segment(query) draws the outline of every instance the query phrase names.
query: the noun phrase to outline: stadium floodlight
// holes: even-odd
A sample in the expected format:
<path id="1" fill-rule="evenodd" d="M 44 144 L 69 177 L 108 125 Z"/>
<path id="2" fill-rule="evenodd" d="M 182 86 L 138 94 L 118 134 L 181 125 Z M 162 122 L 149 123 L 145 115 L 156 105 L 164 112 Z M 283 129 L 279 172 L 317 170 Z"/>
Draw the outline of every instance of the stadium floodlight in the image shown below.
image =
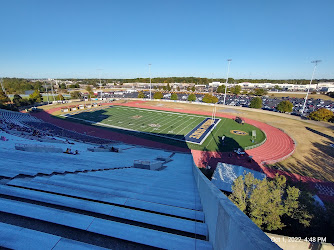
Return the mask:
<path id="1" fill-rule="evenodd" d="M 309 86 L 305 99 L 302 110 L 301 111 L 301 117 L 304 113 L 305 108 L 309 93 L 311 86 L 311 84 L 313 80 L 315 72 L 317 65 L 317 64 L 321 62 L 321 60 L 315 60 L 310 62 L 315 64 L 314 67 L 312 75 Z"/>
<path id="2" fill-rule="evenodd" d="M 0 78 L 0 82 L 2 90 L 6 96 L 6 92 L 5 89 L 3 85 L 3 78 Z"/>
<path id="3" fill-rule="evenodd" d="M 104 69 L 97 69 L 97 71 L 99 71 L 100 86 L 100 89 L 101 101 L 101 103 L 103 99 L 102 96 L 102 90 L 101 77 L 101 71 Z"/>
<path id="4" fill-rule="evenodd" d="M 54 94 L 53 87 L 53 83 L 51 80 L 51 91 L 53 99 L 53 101 L 56 101 Z M 56 83 L 57 85 L 57 81 L 56 79 Z"/>
<path id="5" fill-rule="evenodd" d="M 232 60 L 233 59 L 227 59 L 228 63 L 227 78 L 226 76 L 225 91 L 223 105 L 225 105 L 226 97 L 227 88 L 228 78 L 229 73 L 230 63 Z"/>
<path id="6" fill-rule="evenodd" d="M 150 85 L 150 101 L 152 98 L 152 91 L 151 76 L 151 64 L 147 64 L 149 65 L 149 71 Z"/>
<path id="7" fill-rule="evenodd" d="M 44 82 L 45 91 L 46 91 L 47 99 L 48 105 L 49 103 L 49 99 L 48 90 L 46 84 L 46 82 Z"/>

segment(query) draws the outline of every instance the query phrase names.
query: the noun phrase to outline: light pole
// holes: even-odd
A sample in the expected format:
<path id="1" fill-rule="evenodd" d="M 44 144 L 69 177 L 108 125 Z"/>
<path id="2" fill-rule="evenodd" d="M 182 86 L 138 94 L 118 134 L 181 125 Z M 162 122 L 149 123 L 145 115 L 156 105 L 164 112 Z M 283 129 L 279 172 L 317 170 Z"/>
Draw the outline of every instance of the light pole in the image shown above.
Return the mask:
<path id="1" fill-rule="evenodd" d="M 48 105 L 49 103 L 49 98 L 47 90 L 46 82 L 44 82 L 45 91 L 46 91 L 47 99 Z"/>
<path id="2" fill-rule="evenodd" d="M 0 82 L 2 90 L 6 96 L 6 92 L 5 89 L 3 85 L 3 78 L 0 78 Z"/>
<path id="3" fill-rule="evenodd" d="M 102 96 L 102 90 L 101 77 L 101 73 L 102 69 L 97 69 L 97 71 L 99 71 L 100 86 L 100 90 L 101 100 L 101 104 L 103 99 Z"/>
<path id="4" fill-rule="evenodd" d="M 232 60 L 233 59 L 227 59 L 228 63 L 228 64 L 227 76 L 225 86 L 225 91 L 223 105 L 225 105 L 226 97 L 227 88 L 228 78 L 229 73 L 230 63 Z"/>
<path id="5" fill-rule="evenodd" d="M 307 100 L 311 86 L 311 82 L 312 83 L 315 72 L 317 65 L 317 64 L 321 62 L 321 60 L 315 60 L 310 62 L 315 64 L 314 67 L 312 75 L 309 86 L 305 99 L 303 107 L 301 111 L 301 117 L 304 113 L 304 112 Z"/>
<path id="6" fill-rule="evenodd" d="M 150 84 L 150 101 L 152 98 L 152 94 L 151 96 L 152 92 L 151 79 L 151 64 L 147 64 L 149 65 L 149 70 Z"/>

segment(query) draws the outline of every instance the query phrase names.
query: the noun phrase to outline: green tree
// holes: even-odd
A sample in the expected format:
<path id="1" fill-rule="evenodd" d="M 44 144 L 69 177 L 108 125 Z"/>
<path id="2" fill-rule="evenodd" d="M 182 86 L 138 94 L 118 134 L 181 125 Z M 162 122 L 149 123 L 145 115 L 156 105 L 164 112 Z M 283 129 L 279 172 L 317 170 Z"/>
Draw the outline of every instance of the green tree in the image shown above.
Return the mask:
<path id="1" fill-rule="evenodd" d="M 202 100 L 203 102 L 208 103 L 216 103 L 218 102 L 218 98 L 210 94 L 205 94 Z"/>
<path id="2" fill-rule="evenodd" d="M 321 108 L 317 110 L 310 113 L 309 118 L 313 120 L 320 121 L 327 121 L 333 118 L 333 113 L 332 111 L 325 108 Z"/>
<path id="3" fill-rule="evenodd" d="M 283 113 L 291 113 L 293 109 L 293 104 L 289 101 L 281 101 L 277 106 L 277 110 L 278 110 Z"/>
<path id="4" fill-rule="evenodd" d="M 160 92 L 155 92 L 153 96 L 154 99 L 162 99 L 163 98 L 163 94 Z"/>
<path id="5" fill-rule="evenodd" d="M 178 100 L 178 95 L 175 93 L 174 92 L 171 96 L 171 100 Z"/>
<path id="6" fill-rule="evenodd" d="M 274 88 L 276 90 L 281 90 L 281 87 L 279 85 L 275 85 Z"/>
<path id="7" fill-rule="evenodd" d="M 258 109 L 262 108 L 262 99 L 259 97 L 255 97 L 251 100 L 250 104 L 250 108 L 254 108 Z"/>
<path id="8" fill-rule="evenodd" d="M 167 85 L 166 90 L 170 91 L 171 89 L 170 84 L 168 82 Z"/>
<path id="9" fill-rule="evenodd" d="M 10 102 L 10 98 L 1 90 L 0 91 L 0 104 L 4 104 L 8 102 Z"/>
<path id="10" fill-rule="evenodd" d="M 219 87 L 218 85 L 216 92 L 219 93 L 225 93 L 225 85 L 220 85 Z"/>
<path id="11" fill-rule="evenodd" d="M 65 83 L 61 83 L 60 85 L 60 89 L 66 89 L 66 84 Z"/>
<path id="12" fill-rule="evenodd" d="M 87 93 L 88 92 L 92 92 L 92 88 L 89 84 L 86 88 Z"/>
<path id="13" fill-rule="evenodd" d="M 236 95 L 240 94 L 241 90 L 241 86 L 237 85 L 231 88 L 231 92 Z"/>
<path id="14" fill-rule="evenodd" d="M 194 94 L 190 94 L 188 97 L 188 101 L 192 101 L 190 102 L 195 101 L 196 101 L 196 95 Z"/>
<path id="15" fill-rule="evenodd" d="M 145 95 L 143 91 L 139 91 L 141 92 L 138 92 L 138 98 L 145 98 Z"/>
<path id="16" fill-rule="evenodd" d="M 37 88 L 30 96 L 29 94 L 29 99 L 34 102 L 42 102 L 43 100 L 42 96 L 39 90 Z"/>
<path id="17" fill-rule="evenodd" d="M 177 91 L 180 91 L 180 87 L 178 85 L 177 87 Z"/>
<path id="18" fill-rule="evenodd" d="M 82 96 L 81 92 L 77 91 L 74 91 L 70 92 L 71 99 L 81 99 L 82 97 Z"/>
<path id="19" fill-rule="evenodd" d="M 20 95 L 16 94 L 15 94 L 13 98 L 13 102 L 15 106 L 20 107 L 23 100 L 23 99 Z"/>
<path id="20" fill-rule="evenodd" d="M 196 89 L 194 85 L 191 89 L 193 93 L 194 92 L 195 92 Z"/>
<path id="21" fill-rule="evenodd" d="M 62 96 L 64 95 L 58 94 L 56 98 L 57 100 L 61 100 L 62 101 L 66 99 Z"/>
<path id="22" fill-rule="evenodd" d="M 277 175 L 273 180 L 269 180 L 265 179 L 261 180 L 255 179 L 251 172 L 243 176 L 239 176 L 234 182 L 232 189 L 232 193 L 229 198 L 236 206 L 250 217 L 253 222 L 261 228 L 269 231 L 281 229 L 286 226 L 281 219 L 286 217 L 292 220 L 294 220 L 306 227 L 310 225 L 310 221 L 312 217 L 304 206 L 299 202 L 300 192 L 298 188 L 291 186 L 287 186 L 285 177 Z"/>
<path id="23" fill-rule="evenodd" d="M 245 212 L 247 205 L 246 199 L 245 184 L 243 177 L 244 176 L 239 176 L 237 179 L 236 178 L 232 187 L 232 193 L 229 197 L 232 202 L 243 212 Z"/>
<path id="24" fill-rule="evenodd" d="M 260 88 L 256 88 L 255 90 L 254 88 L 253 94 L 257 96 L 262 96 L 267 94 L 268 93 L 267 90 Z"/>

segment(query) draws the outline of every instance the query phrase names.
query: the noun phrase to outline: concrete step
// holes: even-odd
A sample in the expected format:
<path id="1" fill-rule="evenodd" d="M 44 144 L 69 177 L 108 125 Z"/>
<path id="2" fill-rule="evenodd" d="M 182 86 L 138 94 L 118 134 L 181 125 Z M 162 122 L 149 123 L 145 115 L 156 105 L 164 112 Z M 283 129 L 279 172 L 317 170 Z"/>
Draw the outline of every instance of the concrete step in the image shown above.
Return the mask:
<path id="1" fill-rule="evenodd" d="M 192 238 L 154 230 L 135 226 L 94 217 L 56 209 L 32 204 L 0 198 L 0 212 L 12 214 L 35 219 L 69 227 L 81 230 L 95 233 L 115 238 L 129 241 L 145 245 L 167 249 L 210 249 L 212 248 L 211 244 L 207 241 Z"/>

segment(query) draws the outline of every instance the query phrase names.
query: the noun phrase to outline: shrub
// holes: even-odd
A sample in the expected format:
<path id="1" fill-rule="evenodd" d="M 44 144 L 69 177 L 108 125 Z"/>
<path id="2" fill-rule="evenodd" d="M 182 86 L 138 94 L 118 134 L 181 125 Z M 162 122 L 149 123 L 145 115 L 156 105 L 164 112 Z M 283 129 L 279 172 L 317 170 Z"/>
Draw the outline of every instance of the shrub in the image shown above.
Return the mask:
<path id="1" fill-rule="evenodd" d="M 163 98 L 163 94 L 160 92 L 155 92 L 153 98 L 156 99 L 162 99 Z"/>
<path id="2" fill-rule="evenodd" d="M 196 95 L 194 94 L 190 94 L 188 97 L 188 101 L 196 101 Z"/>

